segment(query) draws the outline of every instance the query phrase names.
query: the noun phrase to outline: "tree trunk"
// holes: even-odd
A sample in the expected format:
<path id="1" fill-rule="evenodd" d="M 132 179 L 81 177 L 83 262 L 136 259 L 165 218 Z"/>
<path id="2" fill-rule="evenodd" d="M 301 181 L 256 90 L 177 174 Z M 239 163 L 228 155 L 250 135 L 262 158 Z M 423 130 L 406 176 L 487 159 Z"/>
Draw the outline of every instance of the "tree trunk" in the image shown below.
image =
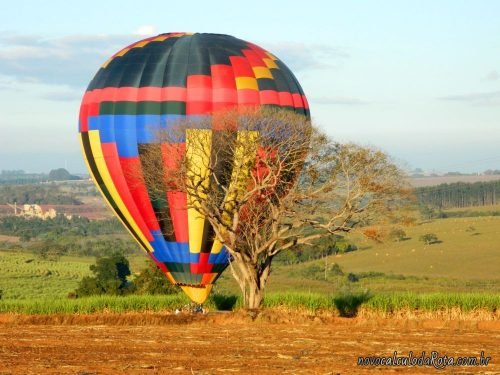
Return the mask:
<path id="1" fill-rule="evenodd" d="M 248 285 L 248 291 L 245 297 L 245 307 L 248 309 L 258 309 L 260 308 L 263 301 L 264 294 L 264 290 L 256 283 L 251 283 L 254 285 Z"/>
<path id="2" fill-rule="evenodd" d="M 245 308 L 250 309 L 258 309 L 260 308 L 264 298 L 264 292 L 268 277 L 270 273 L 271 257 L 265 262 L 259 265 L 255 265 L 236 258 L 232 262 L 236 267 L 231 266 L 233 274 L 239 285 L 243 295 Z"/>

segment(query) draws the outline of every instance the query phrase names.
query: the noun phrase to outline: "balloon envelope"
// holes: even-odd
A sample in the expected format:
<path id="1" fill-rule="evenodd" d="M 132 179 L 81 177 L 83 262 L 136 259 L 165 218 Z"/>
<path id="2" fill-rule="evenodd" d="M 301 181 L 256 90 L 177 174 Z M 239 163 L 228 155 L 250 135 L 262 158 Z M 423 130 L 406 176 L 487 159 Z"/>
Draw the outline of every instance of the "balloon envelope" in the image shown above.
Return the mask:
<path id="1" fill-rule="evenodd" d="M 184 192 L 166 192 L 161 197 L 145 183 L 139 185 L 133 176 L 144 167 L 140 162 L 150 147 L 158 147 L 157 131 L 167 129 L 180 119 L 190 116 L 210 115 L 215 112 L 246 106 L 267 106 L 290 109 L 309 117 L 308 103 L 298 81 L 284 63 L 270 53 L 254 44 L 227 35 L 209 34 L 168 33 L 145 39 L 129 45 L 112 56 L 102 65 L 85 92 L 80 109 L 79 128 L 82 149 L 90 173 L 108 204 L 138 243 L 158 265 L 172 283 L 180 285 L 193 301 L 201 303 L 206 299 L 214 282 L 228 264 L 229 256 L 223 246 L 214 246 L 214 235 L 209 223 L 187 207 L 188 198 Z M 181 142 L 178 147 L 185 150 L 186 145 Z"/>

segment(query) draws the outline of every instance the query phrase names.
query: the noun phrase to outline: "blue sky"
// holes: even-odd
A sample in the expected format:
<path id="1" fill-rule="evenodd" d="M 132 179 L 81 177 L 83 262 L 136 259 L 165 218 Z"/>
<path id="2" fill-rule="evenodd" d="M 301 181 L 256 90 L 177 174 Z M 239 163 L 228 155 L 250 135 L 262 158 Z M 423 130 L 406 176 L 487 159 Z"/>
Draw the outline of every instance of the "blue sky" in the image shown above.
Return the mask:
<path id="1" fill-rule="evenodd" d="M 0 18 L 0 169 L 23 169 L 27 171 L 44 171 L 66 165 L 73 172 L 85 172 L 76 136 L 79 102 L 86 87 L 102 62 L 123 46 L 142 38 L 163 32 L 180 31 L 225 33 L 256 43 L 280 57 L 295 73 L 308 96 L 314 121 L 339 141 L 351 141 L 380 148 L 408 167 L 419 167 L 429 171 L 481 171 L 500 167 L 500 1 L 382 1 L 193 1 L 187 2 L 155 1 L 21 1 L 3 2 Z"/>

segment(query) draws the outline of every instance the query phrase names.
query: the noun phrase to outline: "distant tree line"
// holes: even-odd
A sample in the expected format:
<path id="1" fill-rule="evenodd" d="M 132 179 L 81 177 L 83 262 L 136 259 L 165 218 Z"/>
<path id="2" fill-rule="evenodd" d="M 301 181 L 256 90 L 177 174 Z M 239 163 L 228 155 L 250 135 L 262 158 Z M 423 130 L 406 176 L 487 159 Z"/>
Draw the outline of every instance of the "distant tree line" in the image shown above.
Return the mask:
<path id="1" fill-rule="evenodd" d="M 500 175 L 500 170 L 496 169 L 495 170 L 489 169 L 483 172 L 485 173 L 482 174 L 489 175 Z"/>
<path id="2" fill-rule="evenodd" d="M 23 170 L 2 170 L 0 173 L 0 185 L 10 185 L 31 184 L 41 182 L 47 180 L 47 175 L 43 174 L 27 173 Z"/>
<path id="3" fill-rule="evenodd" d="M 425 206 L 430 206 L 441 209 L 495 205 L 500 203 L 500 180 L 498 181 L 481 182 L 469 183 L 459 182 L 426 187 L 420 187 L 415 189 L 415 193 L 417 197 L 419 204 Z"/>
<path id="4" fill-rule="evenodd" d="M 64 191 L 59 185 L 30 185 L 14 186 L 12 185 L 0 186 L 0 204 L 12 203 L 16 202 L 18 205 L 29 204 L 34 204 L 43 205 L 47 204 L 60 205 L 79 205 L 84 204 L 72 193 Z"/>
<path id="5" fill-rule="evenodd" d="M 59 238 L 65 236 L 93 236 L 113 234 L 122 234 L 126 232 L 123 227 L 115 218 L 105 220 L 93 221 L 83 217 L 75 217 L 69 219 L 62 215 L 58 215 L 54 218 L 44 220 L 37 218 L 26 219 L 21 217 L 9 216 L 0 218 L 0 234 L 20 237 L 21 241 L 29 241 L 40 237 L 47 238 Z"/>
<path id="6" fill-rule="evenodd" d="M 108 256 L 112 251 L 124 255 L 131 255 L 138 252 L 139 247 L 132 239 L 126 238 L 125 239 L 116 237 L 106 238 L 90 238 L 64 237 L 59 239 L 55 239 L 49 238 L 25 244 L 22 246 L 17 245 L 5 246 L 6 250 L 13 250 L 21 248 L 25 251 L 29 251 L 42 259 L 52 261 L 58 261 L 63 256 L 75 256 L 98 257 Z"/>
<path id="7" fill-rule="evenodd" d="M 0 185 L 16 185 L 31 184 L 49 181 L 59 181 L 78 180 L 82 179 L 78 176 L 72 175 L 65 169 L 63 168 L 59 168 L 50 171 L 49 174 L 41 173 L 27 173 L 23 170 L 2 170 L 0 173 Z"/>

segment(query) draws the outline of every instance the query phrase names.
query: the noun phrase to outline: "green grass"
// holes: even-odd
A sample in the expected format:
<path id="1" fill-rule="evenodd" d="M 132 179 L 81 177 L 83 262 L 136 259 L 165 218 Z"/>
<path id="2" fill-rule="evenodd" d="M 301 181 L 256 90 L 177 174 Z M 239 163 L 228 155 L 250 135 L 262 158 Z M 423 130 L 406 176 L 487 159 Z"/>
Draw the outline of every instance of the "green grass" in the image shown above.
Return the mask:
<path id="1" fill-rule="evenodd" d="M 92 258 L 77 258 L 63 257 L 59 262 L 54 262 L 43 260 L 32 254 L 17 252 L 0 252 L 0 287 L 3 291 L 3 298 L 10 299 L 55 298 L 61 298 L 66 297 L 69 292 L 75 289 L 78 283 L 81 278 L 90 274 L 89 267 L 95 260 Z"/>
<path id="2" fill-rule="evenodd" d="M 180 293 L 175 295 L 157 296 L 132 295 L 124 297 L 118 296 L 97 296 L 74 299 L 46 299 L 18 300 L 0 300 L 0 312 L 4 312 L 27 314 L 64 314 L 83 313 L 110 312 L 120 313 L 132 311 L 137 312 L 151 311 L 155 312 L 160 311 L 171 311 L 183 306 L 189 302 L 188 297 Z"/>
<path id="3" fill-rule="evenodd" d="M 394 293 L 392 294 L 383 294 L 375 295 L 367 301 L 365 305 L 368 309 L 385 312 L 390 312 L 404 310 L 413 310 L 434 311 L 446 309 L 457 308 L 464 312 L 481 309 L 491 312 L 495 312 L 500 306 L 500 295 L 496 293 L 427 293 L 423 294 L 415 293 Z"/>
<path id="4" fill-rule="evenodd" d="M 330 256 L 326 261 L 328 267 L 335 263 L 340 265 L 344 273 L 366 274 L 371 272 L 372 276 L 360 278 L 356 284 L 362 289 L 368 289 L 375 293 L 410 292 L 420 293 L 441 292 L 453 293 L 458 292 L 500 292 L 500 217 L 438 219 L 404 229 L 409 239 L 399 242 L 387 240 L 383 244 L 376 243 L 359 235 L 349 237 L 360 249 L 349 253 Z M 335 293 L 345 287 L 345 279 L 329 275 L 325 281 L 322 272 L 310 273 L 311 267 L 324 269 L 326 260 L 322 259 L 286 266 L 275 264 L 268 285 L 268 292 L 306 292 Z M 217 290 L 227 293 L 234 293 L 239 290 L 228 270 L 218 281 Z M 435 233 L 442 242 L 430 245 L 426 245 L 418 239 L 425 233 Z"/>
<path id="5" fill-rule="evenodd" d="M 455 208 L 450 208 L 443 211 L 446 212 L 477 212 L 482 213 L 487 212 L 485 213 L 492 212 L 499 212 L 500 210 L 500 204 L 495 205 L 475 206 L 471 207 Z"/>
<path id="6" fill-rule="evenodd" d="M 438 219 L 404 229 L 410 239 L 399 242 L 387 241 L 381 245 L 357 236 L 351 236 L 360 249 L 350 253 L 329 257 L 325 260 L 328 268 L 335 262 L 340 265 L 345 275 L 352 273 L 362 276 L 357 283 L 348 283 L 346 278 L 328 274 L 327 281 L 322 278 L 325 259 L 287 266 L 275 263 L 268 283 L 266 305 L 278 303 L 282 298 L 300 300 L 310 295 L 331 296 L 338 293 L 347 286 L 354 286 L 359 290 L 368 290 L 376 296 L 367 303 L 374 303 L 380 295 L 407 293 L 434 293 L 443 294 L 488 292 L 494 294 L 500 292 L 500 217 Z M 57 262 L 44 261 L 29 253 L 0 251 L 0 286 L 4 300 L 59 299 L 66 301 L 66 295 L 75 289 L 80 279 L 90 274 L 89 266 L 96 261 L 93 257 L 63 257 Z M 214 287 L 215 294 L 238 295 L 240 290 L 232 277 L 230 270 L 226 270 Z M 140 271 L 149 260 L 142 252 L 129 258 L 133 272 Z M 423 233 L 435 233 L 442 242 L 437 244 L 426 245 L 418 239 Z M 312 306 L 319 305 L 322 297 L 307 297 Z M 221 304 L 242 304 L 238 301 L 220 301 Z"/>
<path id="7" fill-rule="evenodd" d="M 95 257 L 72 257 L 64 256 L 58 261 L 43 260 L 34 254 L 20 251 L 14 252 L 0 251 L 0 290 L 3 290 L 3 299 L 10 299 L 59 298 L 64 298 L 71 292 L 75 290 L 80 280 L 85 276 L 91 275 L 89 268 L 91 264 L 95 263 Z M 144 255 L 139 254 L 130 258 L 131 268 L 135 273 L 145 267 L 145 263 L 148 259 Z"/>
<path id="8" fill-rule="evenodd" d="M 317 293 L 278 292 L 280 293 L 267 293 L 264 300 L 263 306 L 270 308 L 283 307 L 295 309 L 305 308 L 310 311 L 323 310 L 332 309 L 332 296 L 327 294 Z"/>
<path id="9" fill-rule="evenodd" d="M 269 308 L 304 309 L 311 312 L 336 310 L 335 300 L 342 298 L 349 303 L 354 300 L 359 305 L 371 311 L 383 313 L 410 310 L 437 311 L 457 308 L 464 312 L 479 310 L 494 312 L 500 307 L 500 295 L 488 293 L 439 293 L 427 294 L 405 293 L 382 294 L 371 296 L 363 295 L 359 293 L 336 295 L 330 295 L 318 293 L 267 293 L 263 306 Z M 0 313 L 39 314 L 82 314 L 104 312 L 122 313 L 127 312 L 150 312 L 173 311 L 184 306 L 189 303 L 189 299 L 183 294 L 160 296 L 143 295 L 117 296 L 99 296 L 76 299 L 44 299 L 22 300 L 0 300 Z M 216 300 L 230 297 L 234 303 L 231 307 L 236 308 L 242 307 L 241 298 L 237 296 L 223 296 L 213 295 L 205 305 L 211 310 L 216 310 L 218 306 Z M 364 297 L 359 300 L 359 296 Z"/>
<path id="10" fill-rule="evenodd" d="M 402 285 L 407 284 L 409 290 L 430 291 L 433 284 L 437 286 L 435 290 L 457 291 L 474 290 L 478 291 L 486 289 L 500 291 L 500 221 L 500 217 L 479 217 L 472 218 L 440 219 L 405 229 L 409 240 L 398 242 L 388 241 L 382 244 L 375 244 L 368 240 L 358 237 L 357 243 L 360 248 L 365 249 L 330 258 L 332 262 L 338 263 L 344 271 L 358 273 L 370 271 L 377 271 L 386 274 L 398 274 L 416 277 L 420 279 L 396 280 L 373 279 L 365 281 L 375 290 L 389 290 L 385 284 Z M 430 245 L 426 245 L 418 238 L 425 233 L 435 233 L 442 242 Z"/>

